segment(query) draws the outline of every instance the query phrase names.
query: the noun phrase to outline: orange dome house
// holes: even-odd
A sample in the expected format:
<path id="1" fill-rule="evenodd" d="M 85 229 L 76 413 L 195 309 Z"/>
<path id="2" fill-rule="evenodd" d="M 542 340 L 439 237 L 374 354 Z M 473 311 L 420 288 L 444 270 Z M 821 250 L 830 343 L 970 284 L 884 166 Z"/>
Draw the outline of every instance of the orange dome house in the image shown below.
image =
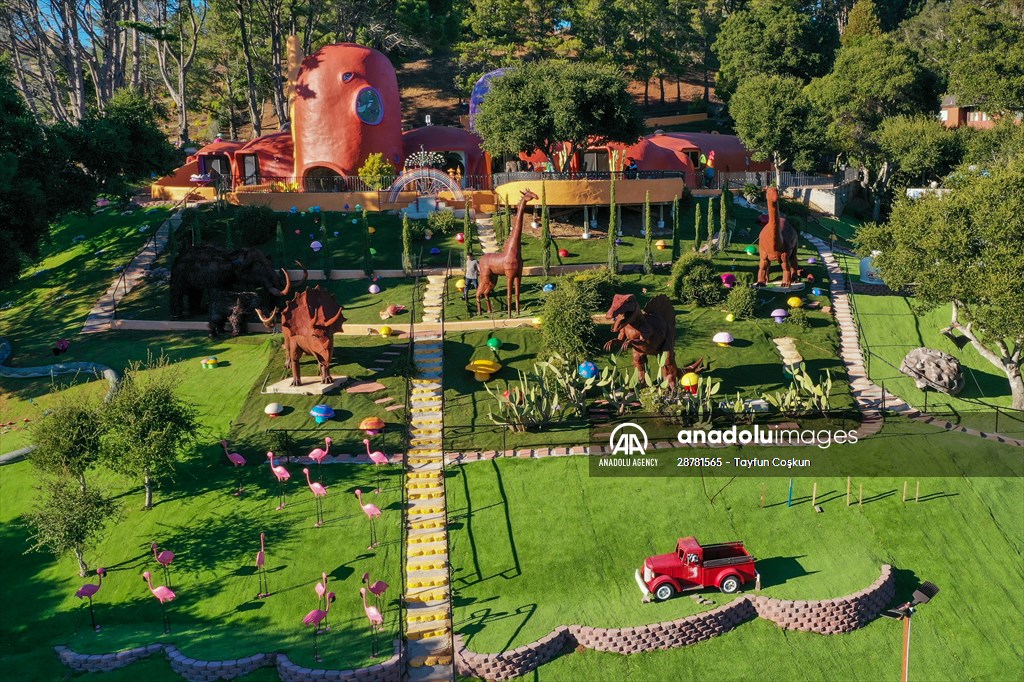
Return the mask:
<path id="1" fill-rule="evenodd" d="M 440 126 L 428 126 L 407 131 L 403 134 L 404 154 L 403 159 L 421 150 L 442 153 L 445 158 L 443 170 L 450 173 L 457 173 L 460 177 L 469 176 L 483 176 L 489 174 L 489 164 L 487 156 L 482 148 L 482 140 L 477 134 L 464 129 Z"/>
<path id="2" fill-rule="evenodd" d="M 234 162 L 236 185 L 259 185 L 266 182 L 288 182 L 294 171 L 293 144 L 290 131 L 283 131 L 258 137 L 246 143 L 234 152 Z"/>
<path id="3" fill-rule="evenodd" d="M 378 152 L 399 168 L 404 157 L 401 129 L 401 111 L 396 73 L 389 59 L 378 51 L 351 43 L 326 46 L 303 60 L 295 85 L 292 124 L 294 147 L 294 175 L 304 181 L 307 191 L 321 189 L 320 184 L 342 183 L 317 179 L 354 175 L 370 154 Z"/>

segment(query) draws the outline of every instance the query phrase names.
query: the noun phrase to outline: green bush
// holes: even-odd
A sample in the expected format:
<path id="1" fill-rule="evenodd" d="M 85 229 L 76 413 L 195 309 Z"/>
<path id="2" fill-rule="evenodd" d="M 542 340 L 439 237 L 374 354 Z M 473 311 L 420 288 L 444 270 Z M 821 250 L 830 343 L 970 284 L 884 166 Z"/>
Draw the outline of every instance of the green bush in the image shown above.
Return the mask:
<path id="1" fill-rule="evenodd" d="M 387 188 L 392 184 L 396 176 L 396 171 L 393 165 L 385 158 L 383 154 L 378 152 L 369 155 L 364 164 L 358 171 L 359 178 L 372 190 L 379 190 Z"/>
<path id="2" fill-rule="evenodd" d="M 427 219 L 427 225 L 432 231 L 437 236 L 453 234 L 458 231 L 459 224 L 454 212 L 448 209 L 431 212 Z"/>
<path id="3" fill-rule="evenodd" d="M 273 210 L 265 206 L 243 206 L 236 210 L 233 217 L 234 231 L 238 236 L 238 244 L 247 247 L 265 244 L 271 241 L 275 236 L 278 217 Z"/>
<path id="4" fill-rule="evenodd" d="M 545 301 L 542 310 L 542 346 L 544 354 L 561 356 L 570 362 L 577 363 L 583 360 L 593 350 L 596 338 L 596 330 L 592 315 L 598 309 L 598 300 L 595 287 L 581 283 L 570 277 L 561 277 L 556 280 L 554 291 L 545 294 Z"/>
<path id="5" fill-rule="evenodd" d="M 726 311 L 733 314 L 736 319 L 753 318 L 758 299 L 756 291 L 752 288 L 738 283 L 731 290 L 726 298 L 725 307 Z"/>
<path id="6" fill-rule="evenodd" d="M 576 283 L 591 290 L 595 297 L 595 304 L 598 308 L 602 309 L 610 305 L 613 298 L 617 291 L 622 285 L 622 277 L 612 272 L 605 267 L 595 269 L 587 270 L 570 276 Z"/>
<path id="7" fill-rule="evenodd" d="M 789 310 L 789 315 L 786 319 L 786 323 L 802 330 L 810 329 L 811 325 L 807 312 L 804 308 L 793 308 Z"/>
<path id="8" fill-rule="evenodd" d="M 703 254 L 697 253 L 689 253 L 684 255 L 674 264 L 669 282 L 669 288 L 676 299 L 682 304 L 693 303 L 705 307 L 719 304 L 723 301 L 724 297 L 721 285 L 721 280 L 714 267 L 711 258 Z"/>

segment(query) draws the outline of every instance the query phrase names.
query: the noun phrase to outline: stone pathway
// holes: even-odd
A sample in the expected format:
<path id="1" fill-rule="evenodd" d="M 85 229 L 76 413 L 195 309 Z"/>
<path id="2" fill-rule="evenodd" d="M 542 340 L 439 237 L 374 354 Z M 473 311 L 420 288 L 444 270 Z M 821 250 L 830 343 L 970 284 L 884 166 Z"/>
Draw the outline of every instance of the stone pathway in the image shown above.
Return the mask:
<path id="1" fill-rule="evenodd" d="M 164 249 L 171 231 L 177 228 L 181 221 L 180 214 L 175 213 L 161 224 L 154 236 L 136 256 L 127 271 L 118 275 L 112 284 L 89 312 L 81 333 L 86 334 L 101 332 L 111 329 L 117 303 L 146 276 L 155 260 Z"/>
<path id="2" fill-rule="evenodd" d="M 441 319 L 442 303 L 442 299 L 445 293 L 445 285 L 447 277 L 444 273 L 437 275 L 430 275 L 426 276 L 427 284 L 424 291 L 423 312 L 422 323 L 440 323 Z"/>
<path id="3" fill-rule="evenodd" d="M 495 253 L 499 251 L 499 247 L 495 235 L 492 216 L 485 218 L 477 218 L 476 223 L 476 237 L 481 249 L 483 253 Z"/>
<path id="4" fill-rule="evenodd" d="M 796 348 L 796 342 L 791 336 L 772 339 L 783 360 L 784 366 L 791 368 L 801 365 L 804 362 L 802 356 Z"/>
<path id="5" fill-rule="evenodd" d="M 414 379 L 410 403 L 410 438 L 407 456 L 408 467 L 406 477 L 408 539 L 405 562 L 406 582 L 405 605 L 408 666 L 407 680 L 454 681 L 451 611 L 451 596 L 448 567 L 448 543 L 442 446 L 443 372 L 443 338 L 436 335 L 415 339 L 414 356 L 420 378 Z"/>

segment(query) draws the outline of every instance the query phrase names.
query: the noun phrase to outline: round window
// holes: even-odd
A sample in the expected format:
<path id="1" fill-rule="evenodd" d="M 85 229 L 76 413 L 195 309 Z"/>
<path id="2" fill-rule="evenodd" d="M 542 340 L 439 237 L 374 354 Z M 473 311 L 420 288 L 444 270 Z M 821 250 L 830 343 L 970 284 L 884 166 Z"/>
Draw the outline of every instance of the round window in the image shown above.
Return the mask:
<path id="1" fill-rule="evenodd" d="M 383 105 L 380 94 L 375 88 L 367 87 L 360 91 L 356 100 L 356 112 L 360 120 L 365 123 L 371 125 L 375 125 L 380 123 L 383 117 Z"/>

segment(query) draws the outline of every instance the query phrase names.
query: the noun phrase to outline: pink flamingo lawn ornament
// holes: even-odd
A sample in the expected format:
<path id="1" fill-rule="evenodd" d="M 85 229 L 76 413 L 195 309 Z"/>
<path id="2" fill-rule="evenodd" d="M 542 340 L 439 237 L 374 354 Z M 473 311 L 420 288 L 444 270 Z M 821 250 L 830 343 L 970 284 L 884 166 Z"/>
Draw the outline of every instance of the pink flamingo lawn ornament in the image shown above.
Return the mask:
<path id="1" fill-rule="evenodd" d="M 366 589 L 361 587 L 360 592 L 362 598 L 364 611 L 367 618 L 370 624 L 373 637 L 372 654 L 373 658 L 378 656 L 377 645 L 378 632 L 383 624 L 383 618 L 379 610 L 374 606 L 368 606 L 366 603 Z"/>
<path id="2" fill-rule="evenodd" d="M 317 463 L 318 469 L 318 478 L 322 479 L 321 468 L 322 461 L 328 456 L 333 440 L 329 437 L 325 437 L 325 449 L 315 448 L 309 453 L 308 458 Z"/>
<path id="3" fill-rule="evenodd" d="M 275 510 L 280 510 L 284 508 L 286 503 L 285 494 L 283 486 L 284 482 L 290 480 L 290 474 L 284 466 L 278 465 L 274 465 L 274 456 L 273 452 L 268 451 L 267 455 L 270 465 L 271 470 L 279 484 L 279 504 Z"/>
<path id="4" fill-rule="evenodd" d="M 243 491 L 240 467 L 246 466 L 246 461 L 243 456 L 236 452 L 229 452 L 228 448 L 228 444 L 226 440 L 221 440 L 220 442 L 224 450 L 225 455 L 234 467 L 236 478 L 237 488 L 234 495 L 239 497 Z"/>
<path id="5" fill-rule="evenodd" d="M 93 608 L 92 598 L 98 592 L 102 585 L 103 578 L 106 572 L 104 568 L 97 568 L 96 573 L 99 578 L 99 582 L 95 584 L 91 583 L 85 584 L 76 591 L 75 596 L 80 599 L 84 598 L 88 598 L 90 616 L 93 629 L 98 632 L 101 628 L 96 623 Z"/>
<path id="6" fill-rule="evenodd" d="M 265 565 L 266 556 L 265 547 L 265 533 L 260 532 L 260 539 L 261 549 L 257 552 L 255 563 L 257 570 L 259 581 L 258 593 L 256 596 L 257 600 L 270 596 Z"/>
<path id="7" fill-rule="evenodd" d="M 164 634 L 170 633 L 169 622 L 167 615 L 165 604 L 172 601 L 176 598 L 176 594 L 168 587 L 164 586 L 153 587 L 150 572 L 146 571 L 141 576 L 146 580 L 150 590 L 160 603 L 162 611 L 164 627 Z"/>
<path id="8" fill-rule="evenodd" d="M 377 609 L 381 611 L 381 600 L 389 585 L 381 580 L 375 581 L 371 584 L 369 572 L 365 572 L 362 576 L 362 581 L 370 592 L 374 595 Z"/>
<path id="9" fill-rule="evenodd" d="M 320 608 L 325 608 L 328 591 L 327 589 L 328 579 L 327 573 L 323 571 L 321 580 L 315 584 L 314 589 L 318 596 L 319 601 L 318 603 Z M 324 630 L 329 630 L 328 619 L 325 615 L 324 622 Z"/>
<path id="10" fill-rule="evenodd" d="M 165 550 L 158 553 L 158 544 L 154 541 L 151 546 L 154 556 L 163 569 L 165 580 L 169 586 L 171 583 L 169 576 L 169 568 L 175 557 L 173 552 Z"/>
<path id="11" fill-rule="evenodd" d="M 370 451 L 369 439 L 363 439 L 363 442 L 366 448 L 368 456 L 375 466 L 377 481 L 377 486 L 374 494 L 381 494 L 380 477 L 380 467 L 389 463 L 388 457 L 381 451 Z"/>
<path id="12" fill-rule="evenodd" d="M 367 549 L 374 549 L 378 546 L 375 529 L 374 519 L 381 515 L 381 510 L 375 505 L 371 503 L 364 504 L 362 500 L 362 490 L 356 489 L 355 493 L 362 511 L 366 514 L 370 522 L 370 544 Z"/>
<path id="13" fill-rule="evenodd" d="M 307 483 L 315 498 L 316 511 L 317 515 L 317 521 L 313 528 L 319 528 L 324 524 L 323 505 L 323 498 L 326 497 L 327 490 L 320 482 L 312 482 L 310 479 L 310 473 L 308 468 L 302 469 L 306 477 Z"/>
<path id="14" fill-rule="evenodd" d="M 320 631 L 320 622 L 326 622 L 331 605 L 337 596 L 332 592 L 325 595 L 326 605 L 326 609 L 315 609 L 309 612 L 303 619 L 303 624 L 307 626 L 313 626 L 314 638 L 314 660 L 318 662 L 321 661 L 318 651 L 318 638 Z"/>

